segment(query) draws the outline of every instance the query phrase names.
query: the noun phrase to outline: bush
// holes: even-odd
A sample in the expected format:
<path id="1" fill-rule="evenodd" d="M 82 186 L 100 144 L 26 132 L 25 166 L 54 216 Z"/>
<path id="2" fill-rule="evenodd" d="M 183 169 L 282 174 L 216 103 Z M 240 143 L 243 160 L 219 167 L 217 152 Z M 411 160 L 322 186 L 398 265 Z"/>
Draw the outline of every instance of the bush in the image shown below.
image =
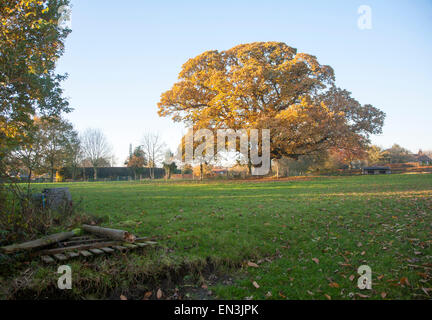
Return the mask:
<path id="1" fill-rule="evenodd" d="M 12 184 L 6 187 L 4 185 L 0 192 L 0 196 L 3 200 L 0 209 L 0 245 L 3 246 L 12 243 L 24 241 L 29 241 L 48 234 L 68 230 L 83 223 L 89 223 L 94 222 L 97 218 L 81 213 L 81 204 L 80 200 L 71 206 L 65 206 L 63 210 L 56 211 L 44 208 L 36 200 L 35 202 L 29 189 L 24 190 L 22 186 Z"/>

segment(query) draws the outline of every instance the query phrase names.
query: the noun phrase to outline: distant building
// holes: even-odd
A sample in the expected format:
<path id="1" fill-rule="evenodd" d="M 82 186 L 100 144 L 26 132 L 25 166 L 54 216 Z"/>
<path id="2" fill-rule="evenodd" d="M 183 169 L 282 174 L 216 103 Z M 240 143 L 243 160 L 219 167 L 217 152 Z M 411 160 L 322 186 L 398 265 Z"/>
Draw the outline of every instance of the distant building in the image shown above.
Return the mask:
<path id="1" fill-rule="evenodd" d="M 216 167 L 211 170 L 213 174 L 220 175 L 227 175 L 228 171 L 228 168 L 227 168 Z"/>
<path id="2" fill-rule="evenodd" d="M 415 160 L 413 161 L 421 165 L 432 165 L 432 159 L 428 156 L 421 151 L 423 150 L 419 150 L 418 154 L 414 155 L 413 155 Z"/>
<path id="3" fill-rule="evenodd" d="M 362 169 L 362 173 L 366 175 L 385 174 L 391 174 L 391 170 L 390 167 L 382 166 L 374 166 L 370 167 L 365 167 Z"/>

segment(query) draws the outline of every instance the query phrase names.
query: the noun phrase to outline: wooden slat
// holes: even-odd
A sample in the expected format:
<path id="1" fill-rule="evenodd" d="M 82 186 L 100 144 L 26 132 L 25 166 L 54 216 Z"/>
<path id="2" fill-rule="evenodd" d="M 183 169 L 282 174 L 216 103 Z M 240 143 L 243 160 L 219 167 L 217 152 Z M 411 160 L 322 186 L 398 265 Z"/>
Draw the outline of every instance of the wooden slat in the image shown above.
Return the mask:
<path id="1" fill-rule="evenodd" d="M 154 241 L 147 241 L 144 243 L 147 243 L 149 245 L 155 245 L 158 243 Z"/>
<path id="2" fill-rule="evenodd" d="M 97 255 L 104 254 L 104 251 L 97 249 L 89 249 L 90 252 Z"/>
<path id="3" fill-rule="evenodd" d="M 61 245 L 66 247 L 69 246 L 77 245 L 82 244 L 88 244 L 102 242 L 111 241 L 111 240 L 106 238 L 103 238 L 99 239 L 92 239 L 78 240 L 61 242 Z"/>
<path id="4" fill-rule="evenodd" d="M 122 245 L 127 248 L 132 249 L 138 248 L 138 246 L 134 244 L 126 243 L 122 244 Z"/>
<path id="5" fill-rule="evenodd" d="M 117 250 L 122 252 L 127 250 L 127 249 L 126 247 L 117 245 L 118 246 L 112 246 L 113 248 Z"/>
<path id="6" fill-rule="evenodd" d="M 80 240 L 86 240 L 92 238 L 89 236 L 75 236 L 69 239 L 69 240 L 73 241 Z"/>
<path id="7" fill-rule="evenodd" d="M 79 257 L 79 253 L 75 252 L 66 252 L 65 254 L 70 258 L 74 258 Z"/>
<path id="8" fill-rule="evenodd" d="M 62 261 L 68 260 L 67 259 L 67 257 L 63 254 L 55 254 L 53 255 L 57 260 Z"/>
<path id="9" fill-rule="evenodd" d="M 108 247 L 102 247 L 101 250 L 107 253 L 111 253 L 115 251 L 115 250 L 112 249 Z"/>
<path id="10" fill-rule="evenodd" d="M 55 261 L 52 257 L 45 255 L 46 256 L 41 256 L 41 260 L 45 263 L 49 264 L 54 262 Z"/>
<path id="11" fill-rule="evenodd" d="M 135 243 L 137 246 L 142 247 L 146 247 L 150 245 L 146 243 L 145 243 Z"/>
<path id="12" fill-rule="evenodd" d="M 77 251 L 89 249 L 94 248 L 108 247 L 121 244 L 121 242 L 115 241 L 111 241 L 109 242 L 103 242 L 88 244 L 74 246 L 68 247 L 59 248 L 43 250 L 35 253 L 35 255 L 49 255 L 66 252 L 67 251 Z"/>
<path id="13" fill-rule="evenodd" d="M 85 250 L 82 250 L 79 252 L 82 256 L 87 257 L 92 256 L 92 252 L 91 254 L 90 252 Z"/>

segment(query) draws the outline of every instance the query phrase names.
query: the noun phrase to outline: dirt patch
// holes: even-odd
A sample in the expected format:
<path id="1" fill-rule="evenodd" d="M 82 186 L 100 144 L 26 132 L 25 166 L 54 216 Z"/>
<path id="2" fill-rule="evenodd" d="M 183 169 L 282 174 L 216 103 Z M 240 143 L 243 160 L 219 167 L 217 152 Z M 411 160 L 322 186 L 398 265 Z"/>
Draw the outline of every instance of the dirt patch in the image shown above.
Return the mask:
<path id="1" fill-rule="evenodd" d="M 21 283 L 8 298 L 12 300 L 84 300 L 119 300 L 123 299 L 132 300 L 187 300 L 191 299 L 206 300 L 211 300 L 216 298 L 210 287 L 219 284 L 229 285 L 233 283 L 234 277 L 221 270 L 216 264 L 208 260 L 206 264 L 200 267 L 196 267 L 189 265 L 183 265 L 175 268 L 165 267 L 158 271 L 157 274 L 148 275 L 138 274 L 133 277 L 135 281 L 130 281 L 121 285 L 109 285 L 99 284 L 86 280 L 79 280 L 73 284 L 80 287 L 80 294 L 73 290 L 59 290 L 54 282 L 38 290 L 29 288 L 26 284 L 30 283 L 30 275 L 24 274 L 25 275 L 15 279 L 15 284 Z M 232 273 L 234 273 L 236 268 L 232 268 Z M 113 278 L 117 277 L 114 273 Z"/>

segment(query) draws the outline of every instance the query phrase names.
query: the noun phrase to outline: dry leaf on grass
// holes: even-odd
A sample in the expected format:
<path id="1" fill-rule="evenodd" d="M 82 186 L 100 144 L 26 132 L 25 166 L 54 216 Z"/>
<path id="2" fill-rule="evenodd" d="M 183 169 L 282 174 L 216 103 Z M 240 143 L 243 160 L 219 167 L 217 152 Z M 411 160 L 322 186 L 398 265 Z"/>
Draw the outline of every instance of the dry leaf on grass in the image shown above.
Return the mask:
<path id="1" fill-rule="evenodd" d="M 260 287 L 256 281 L 253 281 L 252 283 L 254 287 L 258 289 L 259 287 L 260 289 Z"/>
<path id="2" fill-rule="evenodd" d="M 250 267 L 258 268 L 259 266 L 257 264 L 250 261 L 248 263 L 249 268 Z"/>
<path id="3" fill-rule="evenodd" d="M 317 258 L 312 258 L 312 262 L 313 261 L 317 264 L 319 264 L 319 259 Z"/>
<path id="4" fill-rule="evenodd" d="M 128 300 L 126 296 L 122 295 L 120 295 L 120 300 Z"/>
<path id="5" fill-rule="evenodd" d="M 157 299 L 161 299 L 163 295 L 162 290 L 160 289 L 158 289 L 157 294 Z"/>
<path id="6" fill-rule="evenodd" d="M 150 292 L 146 292 L 143 299 L 146 300 L 148 300 L 152 295 L 153 294 L 152 291 L 148 291 Z"/>

